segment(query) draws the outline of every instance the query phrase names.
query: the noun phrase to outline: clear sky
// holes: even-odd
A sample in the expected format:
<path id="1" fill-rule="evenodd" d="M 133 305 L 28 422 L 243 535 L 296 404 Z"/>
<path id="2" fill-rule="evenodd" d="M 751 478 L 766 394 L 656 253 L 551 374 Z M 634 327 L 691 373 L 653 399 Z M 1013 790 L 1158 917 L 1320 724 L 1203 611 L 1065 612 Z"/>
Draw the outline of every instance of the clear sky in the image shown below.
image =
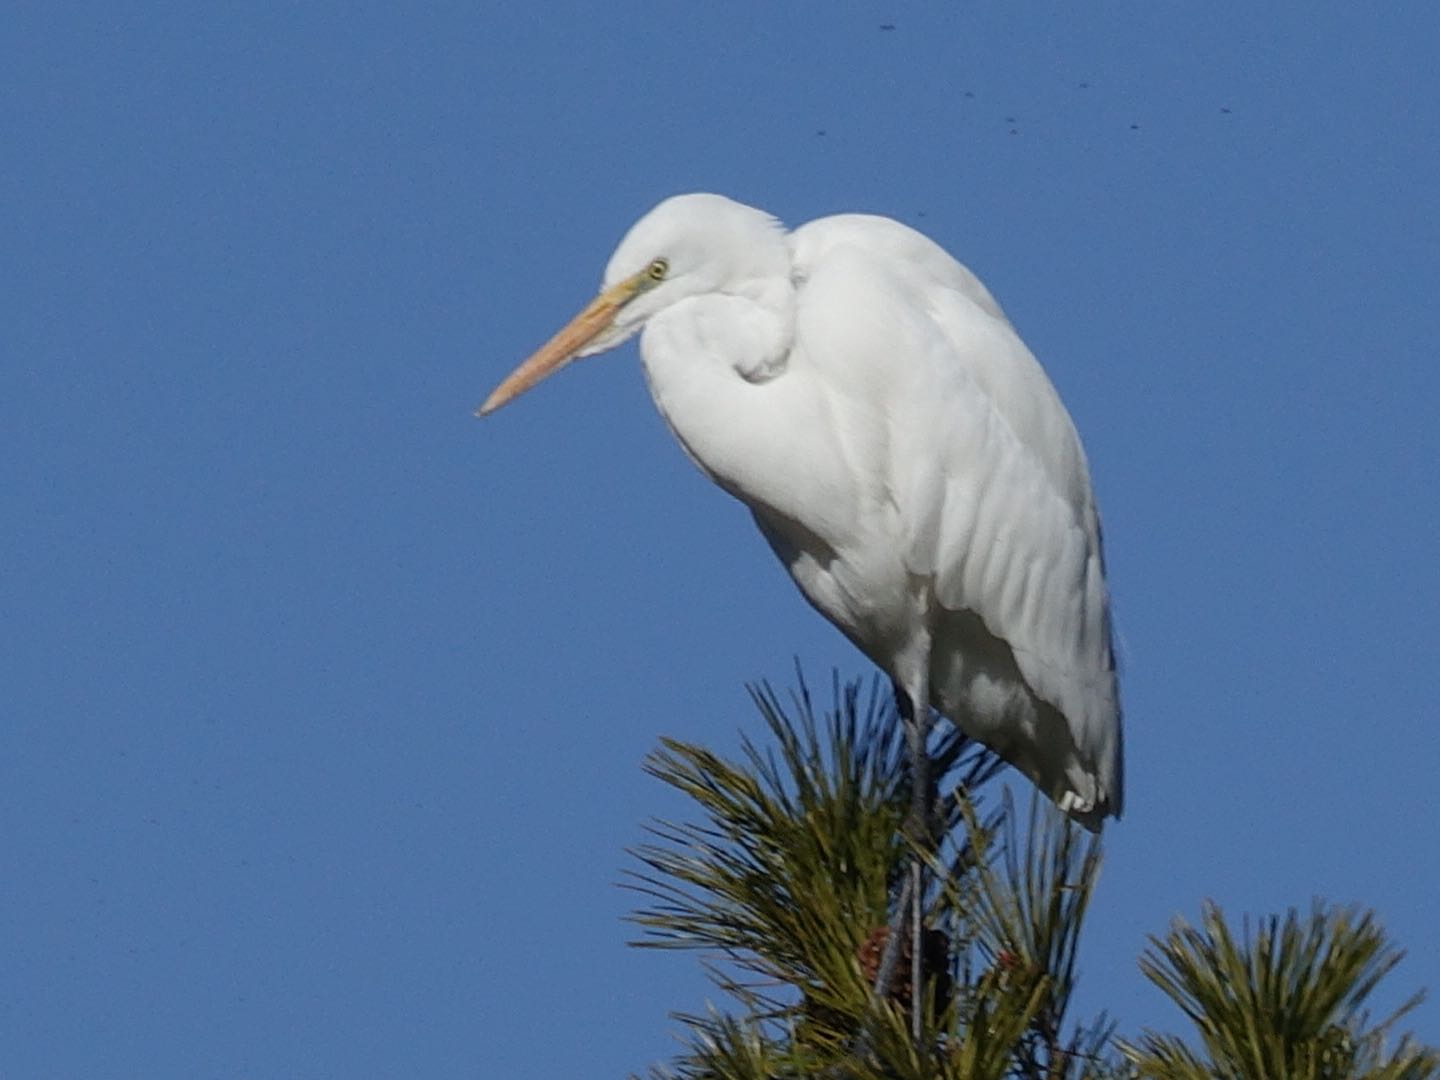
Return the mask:
<path id="1" fill-rule="evenodd" d="M 929 232 L 984 278 L 1051 373 L 1083 432 L 1102 504 L 1125 663 L 1129 813 L 1114 828 L 1083 955 L 1081 1008 L 1110 1007 L 1125 1032 L 1181 1020 L 1134 968 L 1144 937 L 1212 896 L 1237 914 L 1307 906 L 1313 895 L 1373 905 L 1409 953 L 1386 1000 L 1440 980 L 1435 673 L 1440 670 L 1439 69 L 1440 13 L 1430 4 L 637 4 L 11 4 L 0 44 L 0 502 L 0 1075 L 7 1077 L 606 1077 L 643 1069 L 674 1051 L 668 1010 L 702 1007 L 706 990 L 693 957 L 628 950 L 620 874 L 648 816 L 682 809 L 638 764 L 662 733 L 727 747 L 758 724 L 741 688 L 746 679 L 788 681 L 795 656 L 818 684 L 870 669 L 799 597 L 739 507 L 693 471 L 652 410 L 632 346 L 570 370 L 489 421 L 470 414 L 493 383 L 591 296 L 615 241 L 655 201 L 682 190 L 718 190 L 797 222 L 841 210 L 884 212 Z M 1420 1035 L 1440 1042 L 1440 998 L 1414 1016 Z"/>

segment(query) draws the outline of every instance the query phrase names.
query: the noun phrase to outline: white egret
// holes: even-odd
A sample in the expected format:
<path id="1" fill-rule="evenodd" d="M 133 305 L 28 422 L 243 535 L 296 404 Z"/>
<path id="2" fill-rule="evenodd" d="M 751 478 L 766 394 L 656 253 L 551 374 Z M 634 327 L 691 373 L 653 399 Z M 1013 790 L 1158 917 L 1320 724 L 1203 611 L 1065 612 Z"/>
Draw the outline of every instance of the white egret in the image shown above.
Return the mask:
<path id="1" fill-rule="evenodd" d="M 721 196 L 691 193 L 663 201 L 629 230 L 609 262 L 600 295 L 499 385 L 478 411 L 491 413 L 570 361 L 613 348 L 641 330 L 640 354 L 654 402 L 685 450 L 706 475 L 745 505 L 806 598 L 890 676 L 904 696 L 915 770 L 912 827 L 929 812 L 925 746 L 930 705 L 1025 774 L 1066 813 L 1092 830 L 1123 808 L 1122 734 L 1099 522 L 1085 457 L 1074 425 L 1047 376 L 980 281 L 929 238 L 887 217 L 849 214 L 818 219 L 788 234 L 772 216 Z M 911 900 L 919 905 L 918 863 Z"/>

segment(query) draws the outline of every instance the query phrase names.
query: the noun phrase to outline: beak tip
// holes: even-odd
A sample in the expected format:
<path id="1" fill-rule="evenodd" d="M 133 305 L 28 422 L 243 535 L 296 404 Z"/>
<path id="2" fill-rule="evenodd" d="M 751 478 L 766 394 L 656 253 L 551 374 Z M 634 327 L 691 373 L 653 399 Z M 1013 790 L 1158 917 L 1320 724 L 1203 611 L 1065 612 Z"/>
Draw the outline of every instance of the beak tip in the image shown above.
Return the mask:
<path id="1" fill-rule="evenodd" d="M 504 406 L 577 357 L 601 350 L 587 347 L 614 322 L 617 311 L 637 289 L 632 281 L 625 281 L 599 296 L 549 341 L 507 376 L 475 411 L 476 417 L 484 417 Z"/>

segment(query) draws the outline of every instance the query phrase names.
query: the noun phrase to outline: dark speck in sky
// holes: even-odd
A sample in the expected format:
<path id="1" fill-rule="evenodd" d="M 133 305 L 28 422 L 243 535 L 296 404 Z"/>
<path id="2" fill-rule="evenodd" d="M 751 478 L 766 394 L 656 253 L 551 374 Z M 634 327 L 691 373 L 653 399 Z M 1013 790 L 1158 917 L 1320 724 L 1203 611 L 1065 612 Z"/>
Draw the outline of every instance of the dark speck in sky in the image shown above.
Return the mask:
<path id="1" fill-rule="evenodd" d="M 878 28 L 882 31 L 892 31 L 896 28 L 895 24 L 890 24 L 881 24 Z"/>

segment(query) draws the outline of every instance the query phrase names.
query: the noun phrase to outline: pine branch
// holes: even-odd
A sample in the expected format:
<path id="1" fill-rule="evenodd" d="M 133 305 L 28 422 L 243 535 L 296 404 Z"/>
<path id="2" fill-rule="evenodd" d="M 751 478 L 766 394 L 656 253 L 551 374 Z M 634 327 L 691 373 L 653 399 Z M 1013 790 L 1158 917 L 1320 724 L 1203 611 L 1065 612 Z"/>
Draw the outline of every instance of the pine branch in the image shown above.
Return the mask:
<path id="1" fill-rule="evenodd" d="M 815 992 L 846 980 L 861 941 L 871 926 L 884 922 L 890 883 L 903 846 L 897 834 L 903 806 L 901 783 L 903 745 L 876 688 L 863 703 L 857 685 L 847 687 L 835 709 L 819 719 L 805 696 L 797 699 L 792 717 L 768 686 L 751 691 L 777 746 L 764 750 L 745 738 L 739 762 L 730 762 L 703 748 L 668 739 L 645 763 L 648 772 L 690 797 L 705 816 L 701 823 L 656 822 L 649 828 L 652 840 L 633 851 L 646 869 L 629 874 L 631 886 L 653 901 L 632 917 L 647 933 L 640 945 L 703 949 L 719 953 L 755 977 Z"/>
<path id="2" fill-rule="evenodd" d="M 633 915 L 649 947 L 697 949 L 715 986 L 737 1013 L 679 1014 L 690 1048 L 656 1076 L 683 1080 L 1268 1080 L 1440 1080 L 1440 1052 L 1394 1030 L 1421 998 L 1418 993 L 1377 1023 L 1363 1009 L 1378 984 L 1402 959 L 1369 912 L 1316 904 L 1307 920 L 1293 911 L 1231 931 L 1218 907 L 1206 905 L 1199 928 L 1178 922 L 1141 957 L 1141 971 L 1174 999 L 1199 1032 L 1199 1045 L 1149 1030 L 1135 1044 L 1116 1040 L 1105 1017 L 1077 1026 L 1067 1018 L 1076 981 L 1079 937 L 1101 863 L 1100 841 L 1079 831 L 1037 794 L 1023 817 L 1008 794 L 986 810 L 974 796 L 1003 766 L 947 725 L 930 747 L 937 777 L 950 776 L 954 791 L 935 807 L 940 846 L 920 853 L 929 862 L 921 988 L 913 987 L 908 956 L 878 996 L 873 986 L 912 847 L 901 833 L 911 793 L 902 728 L 884 683 L 835 685 L 833 707 L 818 712 L 803 681 L 787 702 L 763 684 L 750 691 L 771 735 L 765 746 L 745 738 L 734 761 L 695 745 L 667 739 L 646 761 L 647 771 L 690 798 L 696 820 L 653 822 L 628 881 L 646 905 Z M 923 993 L 924 1032 L 918 1041 L 910 1030 L 908 1001 Z"/>
<path id="3" fill-rule="evenodd" d="M 646 901 L 632 919 L 645 930 L 642 946 L 703 949 L 713 983 L 742 1011 L 736 1019 L 717 1013 L 678 1016 L 691 1033 L 692 1052 L 674 1063 L 680 1077 L 822 1076 L 830 1079 L 1034 1077 L 1038 1080 L 1094 1080 L 1115 1075 L 1101 1054 L 1111 1032 L 1105 1022 L 1064 1032 L 1066 1006 L 1074 983 L 1076 941 L 1099 862 L 1099 846 L 1037 802 L 1022 829 L 1009 799 L 984 814 L 974 793 L 1001 769 L 998 760 L 949 728 L 932 745 L 932 759 L 951 777 L 954 793 L 936 808 L 945 843 L 930 859 L 932 884 L 926 901 L 927 1036 L 917 1044 L 908 1028 L 909 962 L 902 963 L 886 1000 L 878 1004 L 871 985 L 910 849 L 900 830 L 909 802 L 909 776 L 901 725 L 883 684 L 836 686 L 834 707 L 819 715 L 803 684 L 787 704 L 766 686 L 751 690 L 772 739 L 765 749 L 746 738 L 735 761 L 694 745 L 668 740 L 645 762 L 648 772 L 690 797 L 701 816 L 693 822 L 654 822 L 629 883 Z"/>
<path id="4" fill-rule="evenodd" d="M 973 876 L 947 879 L 948 890 L 969 883 L 968 895 L 952 894 L 947 905 L 975 929 L 975 951 L 989 967 L 986 977 L 1023 988 L 1031 997 L 1027 1022 L 1013 1049 L 1016 1075 L 1037 1080 L 1107 1075 L 1113 1064 L 1102 1053 L 1113 1031 L 1104 1017 L 1066 1034 L 1066 1016 L 1075 984 L 1080 932 L 1101 864 L 1101 846 L 1098 838 L 1082 832 L 1036 793 L 1033 797 L 1023 831 L 1009 791 L 1005 793 L 998 828 L 986 828 L 963 800 L 971 849 L 993 851 L 995 858 L 979 863 Z"/>
<path id="5" fill-rule="evenodd" d="M 1165 938 L 1153 938 L 1140 962 L 1141 970 L 1179 1005 L 1199 1031 L 1206 1058 L 1173 1036 L 1147 1032 L 1138 1044 L 1123 1044 L 1123 1050 L 1142 1076 L 1176 1080 L 1261 1080 L 1268 1077 L 1302 1080 L 1419 1080 L 1440 1075 L 1440 1054 L 1405 1035 L 1392 1052 L 1386 1046 L 1394 1025 L 1423 999 L 1415 994 L 1385 1020 L 1373 1025 L 1362 1007 L 1381 979 L 1392 971 L 1405 954 L 1389 943 L 1372 913 L 1352 908 L 1328 907 L 1316 901 L 1307 920 L 1293 910 L 1283 919 L 1272 916 L 1252 927 L 1247 919 L 1237 940 L 1218 906 L 1207 903 L 1198 929 L 1179 919 Z"/>

